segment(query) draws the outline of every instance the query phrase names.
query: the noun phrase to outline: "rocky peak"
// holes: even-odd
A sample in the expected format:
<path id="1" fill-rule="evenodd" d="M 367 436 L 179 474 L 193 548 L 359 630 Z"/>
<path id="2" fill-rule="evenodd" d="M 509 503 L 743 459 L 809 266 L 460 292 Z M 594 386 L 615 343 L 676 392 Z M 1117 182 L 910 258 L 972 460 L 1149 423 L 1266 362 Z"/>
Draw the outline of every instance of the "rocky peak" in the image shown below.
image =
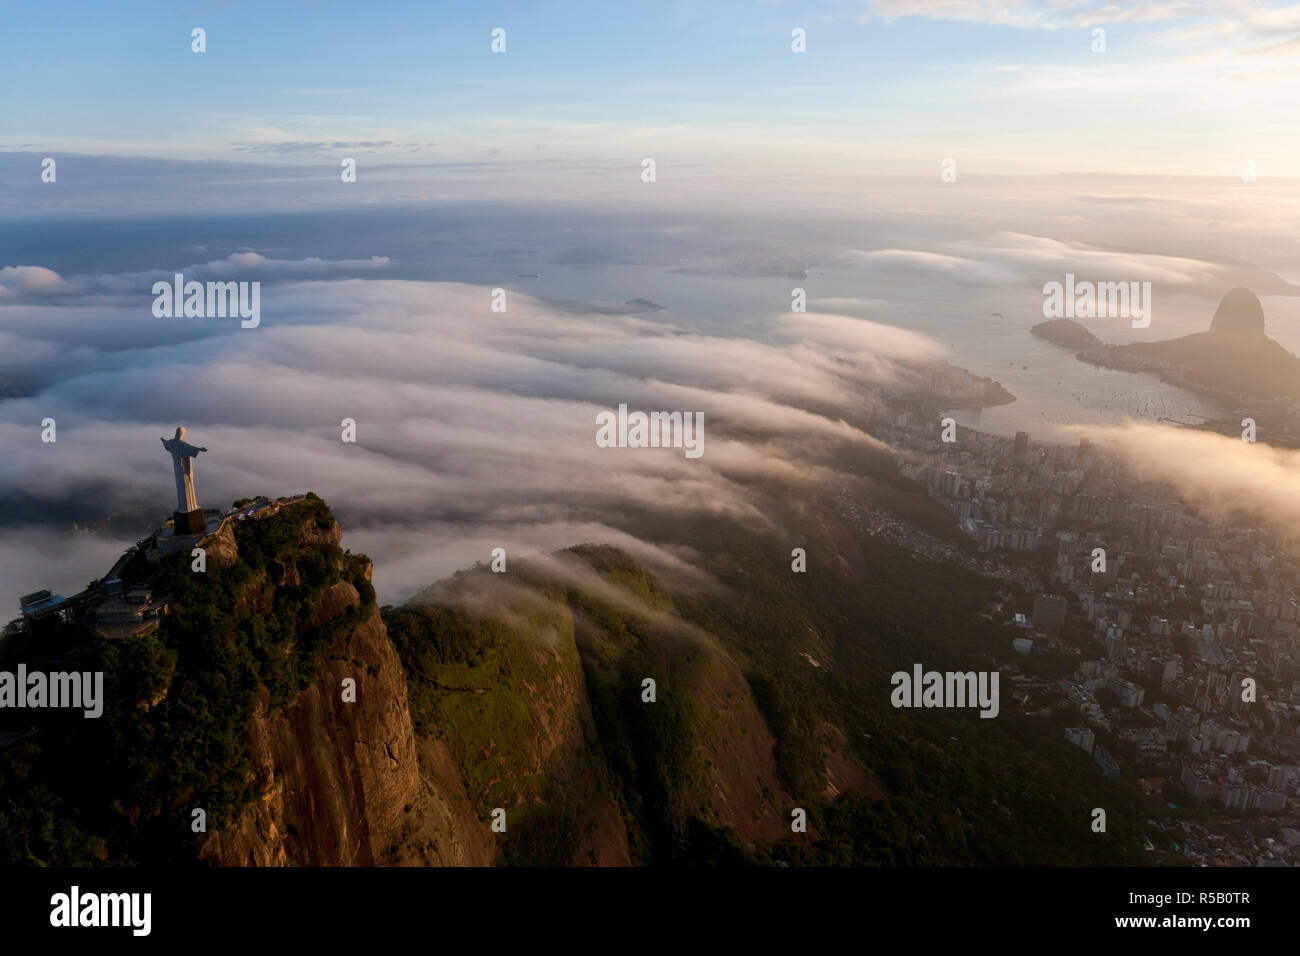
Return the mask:
<path id="1" fill-rule="evenodd" d="M 1256 295 L 1246 287 L 1239 286 L 1230 290 L 1222 299 L 1212 319 L 1209 332 L 1217 336 L 1230 336 L 1239 340 L 1261 340 L 1266 337 L 1264 316 L 1261 303 Z"/>

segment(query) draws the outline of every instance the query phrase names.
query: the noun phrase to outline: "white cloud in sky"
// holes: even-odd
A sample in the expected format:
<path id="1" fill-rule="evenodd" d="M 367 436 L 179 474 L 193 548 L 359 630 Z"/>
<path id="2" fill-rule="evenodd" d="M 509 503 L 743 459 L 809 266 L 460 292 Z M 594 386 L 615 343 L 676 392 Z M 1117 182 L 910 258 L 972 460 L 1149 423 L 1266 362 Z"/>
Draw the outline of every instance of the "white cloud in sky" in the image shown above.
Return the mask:
<path id="1" fill-rule="evenodd" d="M 756 478 L 797 486 L 827 478 L 818 448 L 879 446 L 858 427 L 871 383 L 894 376 L 897 360 L 932 357 L 938 350 L 921 335 L 875 327 L 883 335 L 873 351 L 873 323 L 821 314 L 780 325 L 775 344 L 698 334 L 633 316 L 560 312 L 513 292 L 505 314 L 490 312 L 490 289 L 460 284 L 358 279 L 297 281 L 287 277 L 263 289 L 263 326 L 253 331 L 197 318 L 202 338 L 173 344 L 158 341 L 159 319 L 105 325 L 102 295 L 91 305 L 67 304 L 10 334 L 41 344 L 67 318 L 83 324 L 75 336 L 93 354 L 77 369 L 53 363 L 36 394 L 0 404 L 0 498 L 52 516 L 76 497 L 89 498 L 97 511 L 165 515 L 171 507 L 171 471 L 156 442 L 180 422 L 210 451 L 195 462 L 199 500 L 210 507 L 252 494 L 320 493 L 345 519 L 348 537 L 374 551 L 380 594 L 389 601 L 486 556 L 492 546 L 537 550 L 570 546 L 576 533 L 627 543 L 626 531 L 603 534 L 612 514 L 713 514 L 761 526 L 769 522 L 752 489 Z M 633 409 L 703 412 L 705 457 L 687 460 L 680 449 L 607 449 L 595 445 L 596 414 L 623 402 Z M 66 588 L 101 571 L 103 549 L 68 555 L 56 582 L 47 563 L 21 567 L 32 537 L 0 531 L 0 561 L 11 596 L 53 583 Z M 49 415 L 59 422 L 59 442 L 46 446 L 31 424 Z M 338 440 L 343 417 L 357 420 L 358 444 Z M 273 263 L 259 254 L 239 258 L 252 276 Z M 86 286 L 113 285 L 88 276 Z"/>

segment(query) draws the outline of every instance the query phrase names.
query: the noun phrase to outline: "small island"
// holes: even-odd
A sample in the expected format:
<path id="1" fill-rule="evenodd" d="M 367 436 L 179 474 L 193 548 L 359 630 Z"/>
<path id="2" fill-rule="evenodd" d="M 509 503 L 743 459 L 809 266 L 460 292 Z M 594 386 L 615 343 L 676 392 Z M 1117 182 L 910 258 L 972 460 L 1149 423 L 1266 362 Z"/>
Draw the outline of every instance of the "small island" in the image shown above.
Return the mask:
<path id="1" fill-rule="evenodd" d="M 1076 320 L 1062 318 L 1043 322 L 1031 327 L 1031 333 L 1057 344 L 1080 350 L 1097 347 L 1105 344 Z"/>

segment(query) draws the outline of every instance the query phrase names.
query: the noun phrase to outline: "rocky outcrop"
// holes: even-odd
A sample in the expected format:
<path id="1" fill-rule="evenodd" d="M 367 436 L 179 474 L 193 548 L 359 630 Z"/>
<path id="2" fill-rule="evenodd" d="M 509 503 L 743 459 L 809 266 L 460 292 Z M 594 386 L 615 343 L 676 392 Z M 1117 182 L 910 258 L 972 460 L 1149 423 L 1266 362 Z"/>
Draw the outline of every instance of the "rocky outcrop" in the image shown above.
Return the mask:
<path id="1" fill-rule="evenodd" d="M 246 738 L 257 796 L 233 828 L 213 833 L 203 856 L 223 865 L 365 865 L 398 861 L 398 852 L 420 823 L 413 811 L 423 795 L 402 670 L 375 608 L 365 623 L 344 633 L 331 647 L 323 674 L 278 716 L 267 714 L 268 696 L 264 691 Z M 329 589 L 332 605 L 321 624 L 345 604 L 360 600 L 354 589 L 344 581 Z M 344 681 L 355 680 L 355 702 L 344 700 Z"/>
<path id="2" fill-rule="evenodd" d="M 486 823 L 475 817 L 445 744 L 425 740 L 420 748 L 432 772 L 423 775 L 411 719 L 405 675 L 376 606 L 367 617 L 337 636 L 328 650 L 321 674 L 279 713 L 270 713 L 270 694 L 263 688 L 244 740 L 253 767 L 248 778 L 255 795 L 232 825 L 210 832 L 199 856 L 216 865 L 296 865 L 329 866 L 409 864 L 473 865 L 490 863 L 494 855 Z M 362 599 L 354 585 L 340 580 L 322 593 L 311 629 L 326 628 L 347 609 L 361 607 Z M 330 530 L 308 529 L 302 542 L 337 547 L 338 526 Z M 265 607 L 268 590 L 264 574 L 249 583 L 250 607 Z"/>
<path id="3" fill-rule="evenodd" d="M 1097 365 L 1133 371 L 1157 372 L 1167 382 L 1225 400 L 1300 398 L 1300 359 L 1266 334 L 1263 310 L 1258 298 L 1248 289 L 1238 286 L 1224 295 L 1211 321 L 1209 330 L 1165 341 L 1106 346 L 1088 349 L 1078 356 L 1081 360 Z"/>
<path id="4" fill-rule="evenodd" d="M 1232 289 L 1223 297 L 1211 321 L 1209 334 L 1249 340 L 1261 340 L 1266 338 L 1264 313 L 1259 299 L 1249 288 L 1239 286 Z"/>

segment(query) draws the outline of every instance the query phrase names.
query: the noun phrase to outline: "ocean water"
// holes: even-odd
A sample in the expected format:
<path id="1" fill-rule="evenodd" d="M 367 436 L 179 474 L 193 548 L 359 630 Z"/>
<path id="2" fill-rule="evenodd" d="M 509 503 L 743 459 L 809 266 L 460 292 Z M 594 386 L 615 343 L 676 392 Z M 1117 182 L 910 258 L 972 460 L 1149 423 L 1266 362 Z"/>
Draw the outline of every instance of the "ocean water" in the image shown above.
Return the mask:
<path id="1" fill-rule="evenodd" d="M 811 270 L 806 278 L 680 274 L 657 267 L 619 266 L 575 268 L 539 263 L 540 279 L 511 279 L 512 288 L 544 299 L 619 302 L 641 297 L 666 307 L 654 317 L 711 335 L 767 337 L 788 312 L 792 287 L 806 288 L 810 311 L 836 311 L 922 333 L 942 347 L 946 360 L 973 373 L 995 379 L 1017 397 L 1016 401 L 996 407 L 953 410 L 952 415 L 960 424 L 1008 437 L 1021 429 L 1042 440 L 1078 441 L 1068 426 L 1120 423 L 1126 419 L 1191 423 L 1229 415 L 1232 411 L 1218 402 L 1161 381 L 1158 376 L 1098 368 L 1077 359 L 1074 351 L 1033 335 L 1029 329 L 1042 320 L 1042 294 L 1020 289 L 915 286 L 895 279 L 864 281 L 847 270 Z M 1159 311 L 1151 329 L 1133 330 L 1126 319 L 1088 323 L 1095 334 L 1109 342 L 1167 339 L 1205 329 L 1213 312 L 1213 305 L 1192 299 L 1167 316 Z M 843 308 L 843 299 L 870 303 L 859 308 Z M 837 300 L 838 308 L 819 308 L 818 299 Z"/>

